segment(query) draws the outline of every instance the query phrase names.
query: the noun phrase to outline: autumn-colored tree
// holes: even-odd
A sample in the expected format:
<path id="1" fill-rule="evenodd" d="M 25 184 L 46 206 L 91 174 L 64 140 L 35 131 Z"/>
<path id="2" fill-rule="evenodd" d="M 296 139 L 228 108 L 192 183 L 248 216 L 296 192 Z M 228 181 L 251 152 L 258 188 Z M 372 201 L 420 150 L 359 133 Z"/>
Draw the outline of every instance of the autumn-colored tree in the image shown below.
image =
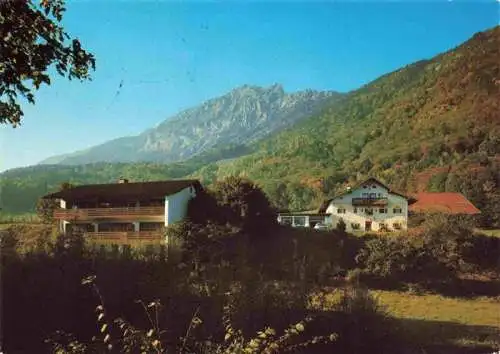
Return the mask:
<path id="1" fill-rule="evenodd" d="M 64 11 L 64 0 L 42 0 L 38 6 L 31 0 L 1 0 L 0 5 L 0 67 L 0 124 L 11 124 L 15 127 L 21 123 L 23 112 L 19 103 L 19 96 L 33 104 L 35 101 L 33 91 L 39 89 L 41 85 L 51 83 L 49 72 L 53 64 L 59 75 L 72 79 L 84 80 L 89 78 L 89 69 L 95 69 L 95 61 L 94 56 L 83 49 L 79 40 L 70 38 L 61 25 Z"/>

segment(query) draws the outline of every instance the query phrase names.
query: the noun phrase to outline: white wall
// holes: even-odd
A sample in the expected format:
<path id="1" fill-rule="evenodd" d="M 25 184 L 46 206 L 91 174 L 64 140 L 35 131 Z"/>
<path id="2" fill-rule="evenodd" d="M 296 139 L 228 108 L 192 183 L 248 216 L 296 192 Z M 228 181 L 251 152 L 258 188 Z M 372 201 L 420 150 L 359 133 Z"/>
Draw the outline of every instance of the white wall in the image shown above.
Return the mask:
<path id="1" fill-rule="evenodd" d="M 367 188 L 361 187 L 332 201 L 325 212 L 332 215 L 328 218 L 328 222 L 335 228 L 341 218 L 345 222 L 347 231 L 356 231 L 351 224 L 360 224 L 359 231 L 365 231 L 365 221 L 371 221 L 371 231 L 378 231 L 382 222 L 390 230 L 394 230 L 393 223 L 400 223 L 402 230 L 407 228 L 408 204 L 406 199 L 398 195 L 390 193 L 386 188 L 376 183 L 372 183 L 366 184 Z M 386 206 L 352 206 L 352 198 L 361 198 L 373 195 L 374 192 L 375 197 L 388 198 L 388 202 Z M 373 215 L 367 215 L 364 211 L 369 208 L 373 211 Z M 386 207 L 388 213 L 380 213 L 378 209 Z M 401 213 L 394 213 L 393 208 L 401 208 Z M 345 209 L 345 213 L 338 214 L 338 208 Z M 356 214 L 354 211 L 356 207 Z"/>
<path id="2" fill-rule="evenodd" d="M 59 223 L 59 231 L 60 231 L 64 233 L 66 232 L 66 226 L 69 222 L 62 220 Z M 59 200 L 60 204 L 60 208 L 62 209 L 66 209 L 66 201 L 62 199 Z"/>
<path id="3" fill-rule="evenodd" d="M 194 187 L 188 187 L 175 194 L 167 196 L 165 199 L 165 227 L 181 220 L 186 216 L 187 212 L 188 202 L 196 195 Z"/>

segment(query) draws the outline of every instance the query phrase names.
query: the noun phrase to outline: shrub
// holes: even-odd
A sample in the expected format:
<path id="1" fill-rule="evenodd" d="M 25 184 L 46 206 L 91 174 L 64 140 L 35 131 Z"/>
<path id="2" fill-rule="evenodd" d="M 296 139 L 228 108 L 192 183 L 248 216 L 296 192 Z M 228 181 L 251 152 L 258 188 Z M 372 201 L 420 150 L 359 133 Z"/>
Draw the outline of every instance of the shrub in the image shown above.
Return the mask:
<path id="1" fill-rule="evenodd" d="M 362 266 L 367 273 L 379 278 L 403 282 L 415 282 L 425 284 L 436 282 L 446 282 L 452 280 L 461 272 L 471 271 L 471 264 L 492 266 L 494 257 L 498 255 L 498 246 L 494 247 L 494 241 L 488 241 L 474 237 L 469 219 L 458 216 L 437 215 L 428 215 L 422 225 L 422 231 L 416 235 L 400 235 L 389 238 L 375 237 L 368 241 L 356 257 L 357 262 Z M 480 261 L 481 257 L 490 261 Z"/>
<path id="2" fill-rule="evenodd" d="M 354 269 L 349 270 L 346 275 L 345 279 L 349 284 L 354 285 L 359 285 L 362 281 L 365 274 L 365 273 L 362 269 L 358 268 L 354 268 Z"/>
<path id="3" fill-rule="evenodd" d="M 53 223 L 54 222 L 53 215 L 55 210 L 58 206 L 56 201 L 52 199 L 44 199 L 42 198 L 37 201 L 36 207 L 36 211 L 37 215 L 42 223 L 49 224 Z"/>
<path id="4" fill-rule="evenodd" d="M 85 239 L 83 233 L 79 230 L 74 230 L 73 232 L 69 232 L 61 234 L 58 236 L 54 245 L 53 248 L 54 255 L 59 256 L 71 258 L 81 259 L 86 252 L 85 243 Z"/>
<path id="5" fill-rule="evenodd" d="M 344 288 L 339 302 L 337 304 L 336 309 L 344 313 L 356 316 L 359 319 L 363 317 L 366 318 L 383 318 L 387 317 L 386 309 L 370 294 L 367 288 L 357 285 L 352 285 Z"/>
<path id="6" fill-rule="evenodd" d="M 352 353 L 377 353 L 397 352 L 397 348 L 394 347 L 396 337 L 390 320 L 386 310 L 369 292 L 366 288 L 359 286 L 350 286 L 345 289 L 337 306 L 337 310 L 340 311 L 342 327 L 338 330 L 339 337 L 336 344 L 345 352 Z"/>
<path id="7" fill-rule="evenodd" d="M 218 206 L 214 194 L 207 190 L 201 190 L 196 194 L 195 198 L 191 199 L 188 204 L 187 217 L 191 222 L 195 223 L 202 224 L 208 221 L 224 223 L 224 216 L 222 212 Z"/>
<path id="8" fill-rule="evenodd" d="M 257 336 L 247 339 L 240 330 L 235 330 L 231 324 L 230 315 L 231 307 L 226 306 L 223 321 L 225 329 L 224 341 L 221 343 L 215 343 L 208 341 L 202 342 L 198 347 L 200 353 L 235 354 L 236 353 L 261 354 L 271 354 L 283 352 L 295 352 L 306 349 L 319 344 L 328 344 L 333 342 L 337 339 L 337 335 L 333 333 L 328 335 L 316 336 L 310 339 L 304 340 L 303 333 L 307 328 L 307 324 L 312 321 L 312 317 L 307 317 L 303 320 L 289 326 L 280 337 L 276 337 L 276 332 L 272 327 L 267 327 L 263 330 L 257 332 Z"/>
<path id="9" fill-rule="evenodd" d="M 0 231 L 0 251 L 3 257 L 13 257 L 17 256 L 17 250 L 19 242 L 18 238 L 16 234 L 10 230 L 6 230 L 4 231 Z"/>
<path id="10" fill-rule="evenodd" d="M 384 307 L 369 292 L 366 288 L 358 284 L 352 284 L 342 289 L 340 298 L 331 311 L 318 314 L 316 321 L 309 326 L 310 330 L 319 333 L 323 331 L 332 332 L 339 334 L 337 340 L 318 352 L 339 353 L 351 353 L 355 354 L 368 353 L 398 353 L 402 352 L 398 333 L 391 318 Z"/>
<path id="11" fill-rule="evenodd" d="M 440 262 L 433 254 L 433 250 L 429 249 L 426 245 L 420 245 L 409 237 L 405 236 L 397 236 L 389 238 L 378 237 L 368 241 L 356 256 L 356 260 L 365 272 L 380 279 L 385 279 L 397 282 L 420 282 L 427 283 L 428 281 L 437 280 L 449 279 L 452 275 L 446 265 Z"/>
<path id="12" fill-rule="evenodd" d="M 423 243 L 422 247 L 435 258 L 453 272 L 468 270 L 468 263 L 465 258 L 465 255 L 470 253 L 473 243 L 474 234 L 472 229 L 473 225 L 471 219 L 461 216 L 452 216 L 440 214 L 435 214 L 427 217 L 423 225 L 423 232 L 419 235 Z"/>
<path id="13" fill-rule="evenodd" d="M 63 331 L 56 331 L 45 340 L 45 342 L 50 348 L 51 353 L 60 354 L 85 354 L 89 352 L 89 349 L 87 345 L 77 340 L 74 335 L 66 333 Z"/>
<path id="14" fill-rule="evenodd" d="M 359 230 L 361 227 L 360 223 L 351 223 L 351 228 L 354 230 Z"/>
<path id="15" fill-rule="evenodd" d="M 463 256 L 464 261 L 474 265 L 484 270 L 498 270 L 500 257 L 500 238 L 492 236 L 488 236 L 483 234 L 475 234 L 471 241 L 471 247 L 468 247 Z"/>
<path id="16" fill-rule="evenodd" d="M 54 238 L 53 231 L 51 227 L 47 225 L 37 224 L 29 225 L 31 224 L 17 224 L 9 226 L 7 229 L 1 231 L 2 238 L 11 239 L 16 239 L 15 247 L 11 249 L 20 255 L 40 251 L 40 252 L 49 251 L 52 245 L 52 242 Z"/>
<path id="17" fill-rule="evenodd" d="M 342 218 L 338 221 L 338 222 L 336 226 L 336 229 L 341 232 L 345 232 L 346 230 L 346 224 Z"/>
<path id="18" fill-rule="evenodd" d="M 271 326 L 266 326 L 260 331 L 254 331 L 247 335 L 234 324 L 235 317 L 241 317 L 242 313 L 253 314 L 248 307 L 242 308 L 241 296 L 245 296 L 246 301 L 253 301 L 255 293 L 249 294 L 245 293 L 249 288 L 232 289 L 238 293 L 233 291 L 226 293 L 226 303 L 223 307 L 222 314 L 223 339 L 215 335 L 213 329 L 206 332 L 209 336 L 201 336 L 197 329 L 205 325 L 198 308 L 186 326 L 185 335 L 167 340 L 164 335 L 168 332 L 160 327 L 160 310 L 163 306 L 156 300 L 147 304 L 141 301 L 135 301 L 141 305 L 148 320 L 147 327 L 141 330 L 122 318 L 118 318 L 112 321 L 109 316 L 99 289 L 95 282 L 96 276 L 88 276 L 81 283 L 90 286 L 97 298 L 98 304 L 95 309 L 99 335 L 95 337 L 90 345 L 83 345 L 72 336 L 60 336 L 58 331 L 50 340 L 53 349 L 71 353 L 87 352 L 90 348 L 98 352 L 111 351 L 123 353 L 135 353 L 139 352 L 156 353 L 172 352 L 181 353 L 247 353 L 251 354 L 289 352 L 294 352 L 318 344 L 326 344 L 335 341 L 337 337 L 334 333 L 305 337 L 308 324 L 314 319 L 310 316 L 305 316 L 302 320 L 289 322 L 283 321 L 279 325 L 284 327 L 282 336 L 277 336 L 277 331 Z M 272 296 L 266 298 L 264 302 L 257 301 L 259 305 L 276 306 L 275 302 L 271 301 L 276 295 L 284 300 L 289 298 L 294 293 L 276 293 L 268 288 L 256 291 Z M 255 323 L 255 317 L 250 320 L 252 326 L 258 325 L 262 326 L 263 322 Z M 277 314 L 282 314 L 283 308 L 276 308 Z M 185 325 L 176 321 L 176 327 Z M 249 328 L 247 323 L 244 327 Z M 291 304 L 293 309 L 295 304 Z"/>
<path id="19" fill-rule="evenodd" d="M 236 243 L 244 240 L 238 229 L 228 224 L 223 225 L 210 222 L 203 224 L 197 224 L 187 221 L 167 227 L 167 235 L 169 242 L 170 254 L 176 251 L 180 251 L 182 261 L 186 263 L 193 263 L 197 269 L 202 264 L 218 264 L 224 260 L 236 260 L 233 254 Z"/>

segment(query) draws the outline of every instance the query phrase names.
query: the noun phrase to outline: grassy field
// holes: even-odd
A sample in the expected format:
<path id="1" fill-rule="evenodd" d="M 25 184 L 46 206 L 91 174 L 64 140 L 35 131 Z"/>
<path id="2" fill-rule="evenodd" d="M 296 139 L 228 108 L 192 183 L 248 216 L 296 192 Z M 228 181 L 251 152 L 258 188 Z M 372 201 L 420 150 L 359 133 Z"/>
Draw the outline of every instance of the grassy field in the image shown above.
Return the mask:
<path id="1" fill-rule="evenodd" d="M 463 298 L 451 298 L 433 294 L 416 295 L 407 292 L 375 290 L 371 292 L 386 309 L 389 315 L 397 319 L 400 327 L 407 336 L 414 339 L 418 343 L 423 343 L 427 345 L 452 345 L 462 347 L 478 347 L 482 346 L 495 347 L 500 346 L 500 297 L 495 298 L 485 297 L 467 299 Z M 340 290 L 335 289 L 327 292 L 321 306 L 332 307 L 340 297 Z"/>
<path id="2" fill-rule="evenodd" d="M 500 229 L 476 229 L 475 231 L 479 233 L 485 234 L 485 235 L 493 237 L 499 237 L 500 239 Z"/>
<path id="3" fill-rule="evenodd" d="M 12 225 L 27 224 L 36 224 L 40 222 L 40 221 L 36 214 L 31 213 L 19 214 L 8 214 L 0 212 L 0 230 L 8 227 Z"/>
<path id="4" fill-rule="evenodd" d="M 400 292 L 382 291 L 375 292 L 381 304 L 385 305 L 392 316 L 410 321 L 404 323 L 410 335 L 421 338 L 433 343 L 450 343 L 460 345 L 498 345 L 500 329 L 500 302 L 498 298 L 478 298 L 470 299 L 448 298 L 433 294 L 415 295 Z"/>

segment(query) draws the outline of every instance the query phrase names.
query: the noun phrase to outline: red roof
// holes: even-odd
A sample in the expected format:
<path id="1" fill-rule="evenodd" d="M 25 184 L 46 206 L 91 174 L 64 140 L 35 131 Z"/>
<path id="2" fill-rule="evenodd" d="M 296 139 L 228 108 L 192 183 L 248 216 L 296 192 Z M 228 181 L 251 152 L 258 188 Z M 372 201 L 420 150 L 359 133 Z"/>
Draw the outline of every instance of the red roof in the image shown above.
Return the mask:
<path id="1" fill-rule="evenodd" d="M 410 206 L 408 210 L 415 212 L 440 212 L 450 214 L 479 214 L 480 210 L 475 207 L 465 196 L 460 193 L 447 192 L 443 193 L 420 192 L 416 196 L 417 201 Z"/>

